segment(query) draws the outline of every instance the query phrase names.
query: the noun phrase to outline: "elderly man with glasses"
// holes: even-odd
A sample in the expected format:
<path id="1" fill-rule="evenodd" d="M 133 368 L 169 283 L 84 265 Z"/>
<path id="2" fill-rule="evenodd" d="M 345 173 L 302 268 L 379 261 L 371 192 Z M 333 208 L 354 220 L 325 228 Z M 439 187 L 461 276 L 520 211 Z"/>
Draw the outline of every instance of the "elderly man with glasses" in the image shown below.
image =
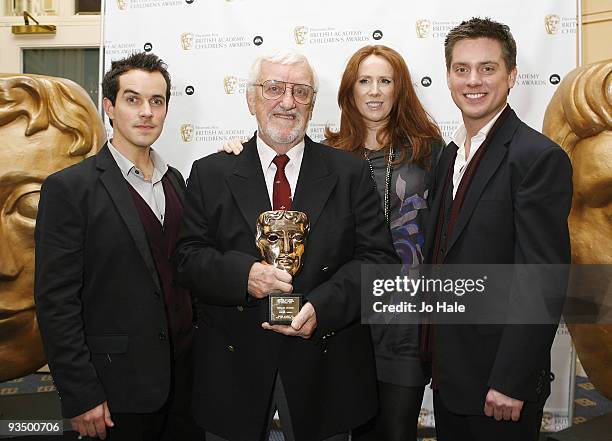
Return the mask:
<path id="1" fill-rule="evenodd" d="M 218 153 L 196 161 L 188 182 L 183 223 L 175 258 L 180 282 L 189 287 L 203 305 L 202 323 L 196 333 L 194 416 L 207 431 L 207 440 L 267 440 L 273 415 L 278 410 L 285 440 L 347 440 L 350 429 L 367 421 L 376 411 L 376 376 L 368 328 L 360 323 L 360 265 L 398 262 L 366 162 L 356 157 L 312 141 L 305 133 L 313 109 L 317 88 L 317 77 L 306 58 L 294 52 L 281 52 L 255 60 L 246 97 L 250 112 L 256 117 L 258 129 L 239 156 Z M 311 225 L 301 271 L 295 276 L 263 262 L 255 243 L 255 224 L 260 213 L 270 210 L 297 210 L 306 214 Z M 270 293 L 302 293 L 305 303 L 289 325 L 270 324 L 267 319 Z"/>

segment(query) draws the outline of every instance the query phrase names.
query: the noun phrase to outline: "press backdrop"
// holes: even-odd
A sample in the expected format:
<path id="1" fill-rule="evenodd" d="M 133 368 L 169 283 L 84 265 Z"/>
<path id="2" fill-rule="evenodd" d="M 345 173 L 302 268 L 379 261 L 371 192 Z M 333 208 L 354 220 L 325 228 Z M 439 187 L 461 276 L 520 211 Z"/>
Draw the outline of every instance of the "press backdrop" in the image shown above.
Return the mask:
<path id="1" fill-rule="evenodd" d="M 463 20 L 475 16 L 487 16 L 509 25 L 518 45 L 518 79 L 508 101 L 528 124 L 540 130 L 546 105 L 563 76 L 577 65 L 577 2 L 573 0 L 516 0 L 509 2 L 482 0 L 464 0 L 460 2 L 388 0 L 382 1 L 338 0 L 106 0 L 104 20 L 104 65 L 107 70 L 111 61 L 141 50 L 152 51 L 167 62 L 172 76 L 172 95 L 164 132 L 154 147 L 173 165 L 188 175 L 193 160 L 216 151 L 229 137 L 249 138 L 257 126 L 247 109 L 245 95 L 250 64 L 257 55 L 278 48 L 293 48 L 305 54 L 319 74 L 320 84 L 313 116 L 307 134 L 319 141 L 326 126 L 337 128 L 339 111 L 336 101 L 337 88 L 346 63 L 353 52 L 364 45 L 385 44 L 399 51 L 407 62 L 417 91 L 426 108 L 440 126 L 447 141 L 460 123 L 460 114 L 451 99 L 446 85 L 443 43 L 446 33 Z M 558 333 L 553 352 L 554 369 L 557 378 L 553 384 L 553 394 L 547 404 L 549 430 L 566 426 L 570 384 L 570 337 L 563 327 Z M 427 394 L 421 422 L 432 425 L 431 396 Z M 106 124 L 110 137 L 113 130 Z"/>

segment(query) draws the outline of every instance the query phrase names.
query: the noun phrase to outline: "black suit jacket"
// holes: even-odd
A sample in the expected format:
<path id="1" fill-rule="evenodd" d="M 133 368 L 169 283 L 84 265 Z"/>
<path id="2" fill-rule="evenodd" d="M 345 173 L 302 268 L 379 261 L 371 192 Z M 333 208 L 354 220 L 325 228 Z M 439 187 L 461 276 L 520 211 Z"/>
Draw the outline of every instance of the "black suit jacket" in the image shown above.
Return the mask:
<path id="1" fill-rule="evenodd" d="M 287 337 L 261 328 L 261 323 L 266 320 L 267 300 L 256 300 L 247 294 L 247 281 L 251 266 L 262 258 L 255 244 L 255 227 L 258 214 L 271 208 L 254 137 L 247 143 L 241 155 L 215 154 L 195 162 L 188 181 L 183 226 L 176 253 L 179 277 L 204 305 L 194 343 L 195 359 L 194 413 L 197 422 L 208 430 L 231 440 L 258 440 L 265 425 L 276 372 L 281 374 L 297 440 L 322 439 L 365 422 L 376 410 L 376 376 L 368 328 L 360 323 L 360 266 L 364 263 L 396 263 L 397 259 L 366 162 L 346 153 L 305 139 L 305 149 L 292 209 L 306 212 L 311 226 L 301 272 L 293 279 L 294 292 L 301 293 L 315 306 L 318 326 L 312 338 Z"/>
<path id="2" fill-rule="evenodd" d="M 572 171 L 569 159 L 563 150 L 548 138 L 525 125 L 511 109 L 508 117 L 499 127 L 485 152 L 466 194 L 441 262 L 448 264 L 565 264 L 570 262 L 570 247 L 567 220 L 571 206 L 572 190 Z M 511 397 L 525 401 L 544 401 L 549 394 L 550 350 L 557 325 L 436 325 L 434 331 L 434 374 L 438 383 L 440 395 L 448 409 L 460 414 L 482 414 L 488 389 L 493 388 Z M 443 197 L 442 190 L 447 172 L 452 165 L 453 151 L 448 146 L 444 151 L 439 164 L 431 207 L 433 214 L 430 218 L 426 246 L 426 262 L 432 262 L 434 233 Z"/>
<path id="3" fill-rule="evenodd" d="M 52 375 L 60 397 L 64 417 L 74 417 L 107 400 L 111 412 L 143 413 L 156 411 L 165 403 L 170 388 L 171 360 L 168 328 L 161 287 L 143 227 L 126 182 L 108 148 L 104 146 L 98 154 L 48 177 L 42 187 L 35 233 L 36 247 L 35 294 L 37 313 L 41 334 Z M 184 181 L 177 169 L 169 168 L 169 177 L 178 195 L 184 196 Z"/>

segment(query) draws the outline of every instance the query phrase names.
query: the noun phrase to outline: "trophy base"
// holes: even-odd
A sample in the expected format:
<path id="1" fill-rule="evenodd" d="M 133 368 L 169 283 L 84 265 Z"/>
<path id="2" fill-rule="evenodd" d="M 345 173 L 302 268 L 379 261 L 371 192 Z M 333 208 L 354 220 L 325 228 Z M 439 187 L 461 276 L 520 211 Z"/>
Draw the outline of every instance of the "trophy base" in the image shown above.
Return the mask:
<path id="1" fill-rule="evenodd" d="M 298 315 L 303 303 L 303 298 L 301 294 L 290 293 L 292 294 L 273 294 L 269 295 L 269 311 L 268 322 L 272 325 L 290 325 L 294 317 Z"/>

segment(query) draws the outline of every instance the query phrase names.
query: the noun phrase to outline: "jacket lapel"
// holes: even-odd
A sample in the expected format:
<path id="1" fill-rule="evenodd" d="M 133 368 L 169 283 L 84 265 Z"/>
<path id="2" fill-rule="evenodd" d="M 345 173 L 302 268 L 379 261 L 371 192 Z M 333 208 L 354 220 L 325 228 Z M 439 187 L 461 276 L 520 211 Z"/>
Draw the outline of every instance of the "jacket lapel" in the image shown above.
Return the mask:
<path id="1" fill-rule="evenodd" d="M 185 188 L 185 184 L 182 177 L 179 172 L 175 169 L 169 165 L 168 170 L 168 174 L 169 180 L 173 188 L 178 196 L 182 206 L 184 206 Z"/>
<path id="2" fill-rule="evenodd" d="M 433 250 L 433 244 L 437 228 L 440 212 L 445 195 L 443 190 L 446 178 L 449 171 L 449 167 L 453 167 L 455 155 L 458 147 L 451 141 L 443 150 L 442 155 L 437 166 L 436 173 L 430 190 L 431 200 L 427 225 L 426 243 L 425 248 L 427 250 L 428 260 L 432 257 L 429 252 Z M 435 190 L 432 196 L 432 190 Z"/>
<path id="3" fill-rule="evenodd" d="M 313 142 L 307 135 L 305 138 L 305 148 L 295 193 L 292 203 L 293 210 L 301 211 L 307 214 L 311 229 L 314 227 L 329 197 L 337 182 L 337 176 L 329 171 L 323 158 L 323 150 L 322 146 Z"/>
<path id="4" fill-rule="evenodd" d="M 466 195 L 458 215 L 447 249 L 447 255 L 459 237 L 466 226 L 473 212 L 479 201 L 482 194 L 488 183 L 496 172 L 503 161 L 507 154 L 509 144 L 515 131 L 518 126 L 519 120 L 515 113 L 511 110 L 512 113 L 508 116 L 506 121 L 498 128 L 485 152 L 467 191 Z"/>
<path id="5" fill-rule="evenodd" d="M 157 288 L 161 291 L 160 283 L 158 277 L 157 272 L 153 258 L 151 254 L 145 232 L 138 213 L 135 207 L 126 182 L 120 170 L 110 152 L 106 144 L 96 156 L 96 166 L 101 172 L 100 179 L 110 196 L 122 219 L 126 225 L 155 283 Z"/>
<path id="6" fill-rule="evenodd" d="M 266 186 L 258 153 L 257 154 L 256 135 L 246 143 L 243 151 L 236 159 L 236 164 L 232 174 L 226 180 L 240 210 L 245 220 L 251 229 L 254 236 L 256 231 L 256 220 L 262 212 L 271 210 L 270 200 Z"/>

